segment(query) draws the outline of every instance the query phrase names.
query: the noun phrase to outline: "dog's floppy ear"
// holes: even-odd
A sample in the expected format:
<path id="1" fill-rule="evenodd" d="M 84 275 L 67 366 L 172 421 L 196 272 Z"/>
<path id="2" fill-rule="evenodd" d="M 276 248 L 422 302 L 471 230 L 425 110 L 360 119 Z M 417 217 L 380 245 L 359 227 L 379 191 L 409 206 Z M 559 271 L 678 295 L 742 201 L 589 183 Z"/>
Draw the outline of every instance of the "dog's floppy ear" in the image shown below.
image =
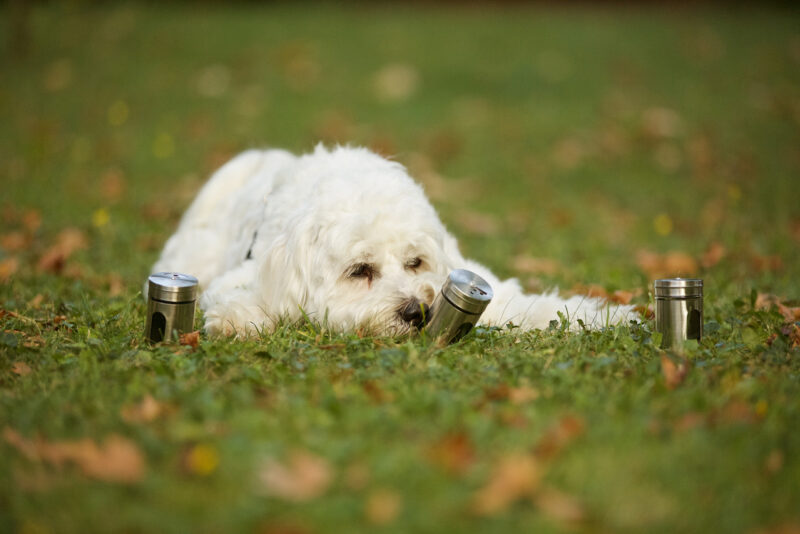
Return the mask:
<path id="1" fill-rule="evenodd" d="M 308 288 L 306 268 L 307 260 L 303 257 L 305 247 L 299 246 L 289 236 L 281 235 L 266 250 L 263 262 L 259 270 L 259 286 L 266 309 L 268 315 L 295 321 L 301 317 L 300 309 L 307 307 L 308 295 Z"/>

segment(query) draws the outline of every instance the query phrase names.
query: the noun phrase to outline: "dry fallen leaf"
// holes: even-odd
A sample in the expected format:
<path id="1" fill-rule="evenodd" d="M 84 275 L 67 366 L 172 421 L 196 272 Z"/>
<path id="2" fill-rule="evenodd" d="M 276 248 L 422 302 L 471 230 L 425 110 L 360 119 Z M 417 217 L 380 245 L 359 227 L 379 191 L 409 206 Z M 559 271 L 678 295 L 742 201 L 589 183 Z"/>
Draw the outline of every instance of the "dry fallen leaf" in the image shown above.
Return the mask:
<path id="1" fill-rule="evenodd" d="M 439 466 L 449 473 L 454 474 L 464 474 L 472 464 L 475 458 L 475 450 L 469 435 L 464 432 L 456 432 L 447 434 L 433 444 L 429 450 L 427 455 L 431 462 Z"/>
<path id="2" fill-rule="evenodd" d="M 551 519 L 556 521 L 568 523 L 578 523 L 584 520 L 586 516 L 584 508 L 577 499 L 560 491 L 552 489 L 547 489 L 537 493 L 534 500 L 538 508 L 547 516 Z"/>
<path id="3" fill-rule="evenodd" d="M 200 330 L 196 331 L 180 334 L 179 339 L 179 344 L 189 346 L 194 349 L 198 349 L 200 338 Z"/>
<path id="4" fill-rule="evenodd" d="M 157 401 L 149 394 L 143 397 L 141 402 L 137 404 L 129 405 L 124 406 L 121 411 L 121 415 L 124 420 L 129 423 L 136 423 L 151 422 L 160 416 L 164 410 L 163 405 Z"/>
<path id="5" fill-rule="evenodd" d="M 671 390 L 674 389 L 682 383 L 685 378 L 688 371 L 687 363 L 683 360 L 672 357 L 662 353 L 661 358 L 661 367 L 667 388 Z"/>
<path id="6" fill-rule="evenodd" d="M 461 210 L 457 216 L 457 223 L 465 230 L 477 235 L 488 236 L 496 235 L 500 229 L 500 224 L 497 218 L 492 215 L 466 210 Z"/>
<path id="7" fill-rule="evenodd" d="M 776 307 L 788 324 L 800 320 L 800 307 L 790 307 L 782 303 L 784 299 L 775 295 L 763 293 L 758 293 L 755 303 L 755 308 L 759 310 L 766 310 Z"/>
<path id="8" fill-rule="evenodd" d="M 369 522 L 375 525 L 386 525 L 394 521 L 400 513 L 402 506 L 402 498 L 398 493 L 392 490 L 384 489 L 379 489 L 371 492 L 368 496 L 365 505 L 365 515 Z"/>
<path id="9" fill-rule="evenodd" d="M 146 470 L 145 458 L 136 444 L 127 438 L 114 434 L 108 435 L 101 446 L 88 438 L 75 441 L 62 441 L 48 442 L 41 439 L 31 440 L 23 437 L 9 426 L 4 429 L 4 440 L 32 461 L 41 461 L 59 468 L 66 463 L 74 463 L 88 477 L 110 482 L 127 483 L 135 483 L 142 479 Z"/>
<path id="10" fill-rule="evenodd" d="M 19 267 L 19 262 L 18 258 L 14 257 L 10 257 L 0 261 L 0 283 L 5 283 L 18 271 Z"/>
<path id="11" fill-rule="evenodd" d="M 664 254 L 660 254 L 645 250 L 639 250 L 636 255 L 637 264 L 643 272 L 647 274 L 650 278 L 660 278 L 670 276 L 683 276 L 696 274 L 698 270 L 698 265 L 696 260 L 688 254 L 682 252 L 674 251 Z"/>
<path id="12" fill-rule="evenodd" d="M 374 403 L 379 404 L 394 401 L 394 396 L 391 392 L 387 392 L 382 388 L 379 385 L 375 380 L 367 380 L 362 383 L 362 388 L 367 395 Z"/>
<path id="13" fill-rule="evenodd" d="M 307 501 L 323 495 L 332 481 L 333 475 L 332 470 L 327 460 L 308 452 L 300 451 L 292 452 L 284 464 L 274 459 L 266 459 L 259 472 L 259 479 L 264 490 L 268 494 L 288 501 L 299 502 Z"/>
<path id="14" fill-rule="evenodd" d="M 540 439 L 535 448 L 535 452 L 538 458 L 543 459 L 551 459 L 557 455 L 568 445 L 585 432 L 585 421 L 581 418 L 576 416 L 568 415 L 563 417 L 554 425 L 548 429 Z"/>
<path id="15" fill-rule="evenodd" d="M 536 258 L 525 255 L 518 255 L 512 261 L 512 265 L 513 269 L 519 272 L 537 275 L 538 274 L 554 275 L 563 269 L 559 262 L 555 260 L 547 258 Z"/>
<path id="16" fill-rule="evenodd" d="M 374 89 L 375 93 L 379 100 L 384 101 L 403 101 L 408 99 L 415 94 L 420 84 L 420 76 L 418 71 L 413 65 L 398 63 L 386 65 L 375 74 L 373 81 Z"/>
<path id="17" fill-rule="evenodd" d="M 26 249 L 30 244 L 30 238 L 24 233 L 20 231 L 13 231 L 0 236 L 0 246 L 8 252 L 17 252 Z"/>
<path id="18" fill-rule="evenodd" d="M 723 259 L 726 254 L 726 249 L 720 242 L 713 242 L 702 256 L 701 263 L 702 266 L 707 269 L 716 265 Z"/>
<path id="19" fill-rule="evenodd" d="M 517 405 L 524 404 L 534 400 L 538 399 L 540 395 L 539 391 L 527 385 L 524 384 L 518 387 L 509 388 L 508 397 L 511 403 Z"/>
<path id="20" fill-rule="evenodd" d="M 529 454 L 519 453 L 511 453 L 499 459 L 493 468 L 487 483 L 474 494 L 473 501 L 474 510 L 478 515 L 493 516 L 503 512 L 514 502 L 523 497 L 532 496 L 539 486 L 542 474 L 542 470 L 535 458 Z"/>
<path id="21" fill-rule="evenodd" d="M 58 274 L 63 271 L 66 260 L 77 250 L 88 248 L 88 240 L 85 234 L 81 230 L 74 228 L 66 228 L 57 236 L 56 241 L 40 258 L 38 264 L 39 271 L 40 270 Z"/>
<path id="22" fill-rule="evenodd" d="M 31 373 L 32 371 L 29 365 L 25 362 L 17 361 L 12 366 L 11 371 L 15 374 L 21 376 L 25 376 Z"/>

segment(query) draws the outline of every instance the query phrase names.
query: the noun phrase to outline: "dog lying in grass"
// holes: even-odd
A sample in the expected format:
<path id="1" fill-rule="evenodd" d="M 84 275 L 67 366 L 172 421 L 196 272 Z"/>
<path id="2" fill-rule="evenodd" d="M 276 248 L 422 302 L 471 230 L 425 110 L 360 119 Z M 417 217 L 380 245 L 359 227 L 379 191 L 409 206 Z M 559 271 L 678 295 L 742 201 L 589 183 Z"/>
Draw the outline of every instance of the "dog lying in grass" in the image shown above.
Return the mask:
<path id="1" fill-rule="evenodd" d="M 274 329 L 278 322 L 308 317 L 336 331 L 359 331 L 382 335 L 404 335 L 420 327 L 426 311 L 452 269 L 468 269 L 482 276 L 494 289 L 494 297 L 478 323 L 497 327 L 512 323 L 524 329 L 544 328 L 561 313 L 576 327 L 578 318 L 587 326 L 595 328 L 636 318 L 630 306 L 609 306 L 600 300 L 577 296 L 565 299 L 555 294 L 525 295 L 516 279 L 500 280 L 482 265 L 464 258 L 420 187 L 409 176 L 403 166 L 362 148 L 341 147 L 329 150 L 319 145 L 314 152 L 299 157 L 282 150 L 249 150 L 237 156 L 218 170 L 201 190 L 184 215 L 175 234 L 170 237 L 152 271 L 179 271 L 197 276 L 202 292 L 199 304 L 205 315 L 205 330 L 210 334 L 246 336 Z"/>

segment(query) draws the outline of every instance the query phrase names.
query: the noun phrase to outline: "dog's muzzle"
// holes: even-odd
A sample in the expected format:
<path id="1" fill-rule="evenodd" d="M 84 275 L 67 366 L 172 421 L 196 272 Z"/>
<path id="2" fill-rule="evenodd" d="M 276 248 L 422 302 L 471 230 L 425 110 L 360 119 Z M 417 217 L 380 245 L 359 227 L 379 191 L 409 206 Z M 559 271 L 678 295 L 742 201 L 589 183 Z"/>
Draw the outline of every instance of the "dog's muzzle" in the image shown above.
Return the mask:
<path id="1" fill-rule="evenodd" d="M 403 303 L 398 310 L 398 314 L 403 321 L 418 329 L 423 327 L 428 319 L 430 309 L 428 305 L 415 298 L 411 298 L 403 302 Z"/>

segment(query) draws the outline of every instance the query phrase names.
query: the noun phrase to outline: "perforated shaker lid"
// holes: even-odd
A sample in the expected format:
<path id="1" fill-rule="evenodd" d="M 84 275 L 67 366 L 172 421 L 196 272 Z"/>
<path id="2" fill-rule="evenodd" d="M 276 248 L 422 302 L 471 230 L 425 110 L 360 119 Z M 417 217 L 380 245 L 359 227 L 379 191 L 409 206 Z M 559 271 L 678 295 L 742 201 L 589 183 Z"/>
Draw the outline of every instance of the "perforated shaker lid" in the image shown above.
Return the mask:
<path id="1" fill-rule="evenodd" d="M 482 278 L 476 274 L 470 271 L 462 269 L 458 269 L 451 272 L 442 289 L 443 295 L 454 305 L 464 311 L 471 314 L 481 314 L 488 305 L 494 295 L 490 285 Z"/>
<path id="2" fill-rule="evenodd" d="M 170 302 L 188 302 L 196 299 L 198 284 L 198 279 L 191 275 L 173 272 L 161 272 L 150 275 L 148 279 L 148 298 Z"/>
<path id="3" fill-rule="evenodd" d="M 656 297 L 688 297 L 703 296 L 703 279 L 697 279 L 673 278 L 671 279 L 663 279 L 655 280 L 654 287 Z"/>

